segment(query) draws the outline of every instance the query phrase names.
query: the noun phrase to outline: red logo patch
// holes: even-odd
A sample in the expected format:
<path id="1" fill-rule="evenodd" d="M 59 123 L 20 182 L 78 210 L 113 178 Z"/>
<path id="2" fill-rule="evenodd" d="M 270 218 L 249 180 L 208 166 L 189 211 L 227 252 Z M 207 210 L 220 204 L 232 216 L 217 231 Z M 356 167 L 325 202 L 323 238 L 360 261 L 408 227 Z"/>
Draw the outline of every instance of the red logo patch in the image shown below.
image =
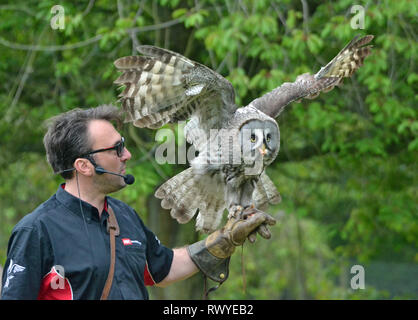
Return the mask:
<path id="1" fill-rule="evenodd" d="M 125 246 L 128 245 L 132 245 L 132 241 L 128 238 L 123 238 L 122 241 Z"/>

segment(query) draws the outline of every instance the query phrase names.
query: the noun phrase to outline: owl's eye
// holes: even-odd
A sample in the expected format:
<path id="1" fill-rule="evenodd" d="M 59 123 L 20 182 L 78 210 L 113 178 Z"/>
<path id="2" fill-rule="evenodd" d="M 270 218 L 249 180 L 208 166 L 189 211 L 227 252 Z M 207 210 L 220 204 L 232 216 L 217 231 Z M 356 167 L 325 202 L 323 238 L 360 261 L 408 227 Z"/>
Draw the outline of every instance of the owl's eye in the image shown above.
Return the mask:
<path id="1" fill-rule="evenodd" d="M 266 139 L 267 143 L 268 142 L 271 140 L 271 135 L 269 134 L 267 134 Z"/>
<path id="2" fill-rule="evenodd" d="M 250 140 L 252 143 L 256 142 L 256 138 L 255 134 L 252 134 L 250 138 Z"/>

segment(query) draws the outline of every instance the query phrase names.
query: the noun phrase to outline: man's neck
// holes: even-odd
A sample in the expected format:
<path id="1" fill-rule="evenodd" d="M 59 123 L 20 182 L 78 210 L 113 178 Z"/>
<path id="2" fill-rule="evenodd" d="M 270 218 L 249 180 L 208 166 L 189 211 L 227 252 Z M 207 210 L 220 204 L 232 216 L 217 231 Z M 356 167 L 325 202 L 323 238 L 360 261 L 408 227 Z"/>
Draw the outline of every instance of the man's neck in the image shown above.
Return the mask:
<path id="1" fill-rule="evenodd" d="M 65 187 L 65 191 L 97 208 L 100 217 L 102 212 L 104 208 L 105 200 L 105 195 L 94 191 L 96 189 L 92 186 L 87 186 L 81 182 L 77 183 L 76 179 L 71 179 L 66 182 Z"/>

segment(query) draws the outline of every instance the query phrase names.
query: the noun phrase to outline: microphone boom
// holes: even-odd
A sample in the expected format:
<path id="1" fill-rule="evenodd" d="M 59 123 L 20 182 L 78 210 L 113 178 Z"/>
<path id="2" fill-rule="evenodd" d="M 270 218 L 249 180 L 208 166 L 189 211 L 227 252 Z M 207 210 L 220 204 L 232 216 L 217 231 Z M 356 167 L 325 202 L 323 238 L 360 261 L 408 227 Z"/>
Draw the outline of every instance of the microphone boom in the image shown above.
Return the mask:
<path id="1" fill-rule="evenodd" d="M 129 174 L 124 176 L 124 175 L 113 172 L 108 171 L 99 166 L 96 166 L 95 169 L 96 173 L 99 174 L 99 175 L 104 173 L 111 174 L 119 176 L 123 178 L 125 183 L 129 185 L 133 184 L 135 181 L 135 179 L 133 175 Z"/>

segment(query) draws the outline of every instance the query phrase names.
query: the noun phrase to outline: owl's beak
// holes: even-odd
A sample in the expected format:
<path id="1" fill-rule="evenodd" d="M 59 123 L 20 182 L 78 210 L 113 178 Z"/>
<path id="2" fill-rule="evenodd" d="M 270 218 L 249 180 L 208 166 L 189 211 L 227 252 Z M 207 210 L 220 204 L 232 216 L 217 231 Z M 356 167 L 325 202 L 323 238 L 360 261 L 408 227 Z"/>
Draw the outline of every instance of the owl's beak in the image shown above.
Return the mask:
<path id="1" fill-rule="evenodd" d="M 261 155 L 264 156 L 268 153 L 267 152 L 265 144 L 264 144 L 261 146 L 263 147 L 258 149 Z"/>

